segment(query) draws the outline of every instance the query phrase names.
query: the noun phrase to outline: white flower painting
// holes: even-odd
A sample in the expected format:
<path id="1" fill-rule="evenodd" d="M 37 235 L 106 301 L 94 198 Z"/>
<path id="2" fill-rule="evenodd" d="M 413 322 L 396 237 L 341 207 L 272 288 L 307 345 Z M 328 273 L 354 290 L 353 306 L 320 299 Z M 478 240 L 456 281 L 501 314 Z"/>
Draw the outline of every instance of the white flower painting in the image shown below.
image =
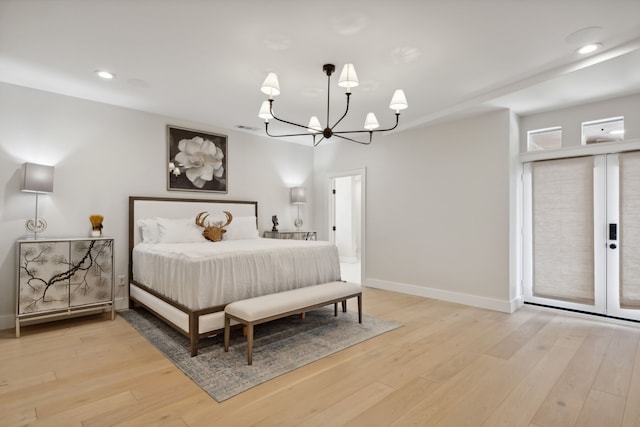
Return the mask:
<path id="1" fill-rule="evenodd" d="M 169 155 L 168 170 L 168 190 L 227 192 L 227 137 L 224 135 L 210 134 L 198 131 L 168 126 L 168 151 Z"/>

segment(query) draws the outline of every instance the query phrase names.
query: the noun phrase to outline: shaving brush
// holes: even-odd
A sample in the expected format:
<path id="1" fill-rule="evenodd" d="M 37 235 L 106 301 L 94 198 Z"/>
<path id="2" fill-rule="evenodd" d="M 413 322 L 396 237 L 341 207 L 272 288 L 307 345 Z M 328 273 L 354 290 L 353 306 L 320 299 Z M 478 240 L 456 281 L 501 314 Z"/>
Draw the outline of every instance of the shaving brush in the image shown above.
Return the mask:
<path id="1" fill-rule="evenodd" d="M 100 236 L 102 232 L 103 225 L 102 224 L 104 218 L 100 215 L 92 215 L 89 217 L 92 227 L 92 235 L 95 236 Z"/>

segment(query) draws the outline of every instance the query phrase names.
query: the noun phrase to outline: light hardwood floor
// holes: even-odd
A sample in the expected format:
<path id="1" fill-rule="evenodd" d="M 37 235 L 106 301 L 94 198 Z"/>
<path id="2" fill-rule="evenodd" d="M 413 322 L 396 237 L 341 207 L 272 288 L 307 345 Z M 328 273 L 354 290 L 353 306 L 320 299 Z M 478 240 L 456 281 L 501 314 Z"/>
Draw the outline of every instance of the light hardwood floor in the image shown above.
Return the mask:
<path id="1" fill-rule="evenodd" d="M 0 425 L 5 426 L 363 426 L 607 426 L 640 426 L 640 331 L 639 324 L 620 322 L 527 306 L 511 315 L 373 289 L 364 289 L 365 313 L 401 322 L 405 326 L 277 378 L 219 404 L 202 391 L 121 318 L 111 321 L 99 316 L 26 327 L 20 340 L 13 337 L 13 330 L 0 332 Z"/>

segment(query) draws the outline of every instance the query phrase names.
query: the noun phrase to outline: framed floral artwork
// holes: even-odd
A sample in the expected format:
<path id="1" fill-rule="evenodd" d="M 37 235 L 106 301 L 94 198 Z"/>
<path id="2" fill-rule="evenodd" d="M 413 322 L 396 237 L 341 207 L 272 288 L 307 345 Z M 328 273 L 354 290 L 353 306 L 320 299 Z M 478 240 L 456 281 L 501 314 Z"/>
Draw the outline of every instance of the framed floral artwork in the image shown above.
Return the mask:
<path id="1" fill-rule="evenodd" d="M 167 181 L 168 190 L 213 192 L 224 193 L 228 192 L 227 169 L 228 139 L 226 135 L 221 135 L 167 125 L 168 160 Z"/>

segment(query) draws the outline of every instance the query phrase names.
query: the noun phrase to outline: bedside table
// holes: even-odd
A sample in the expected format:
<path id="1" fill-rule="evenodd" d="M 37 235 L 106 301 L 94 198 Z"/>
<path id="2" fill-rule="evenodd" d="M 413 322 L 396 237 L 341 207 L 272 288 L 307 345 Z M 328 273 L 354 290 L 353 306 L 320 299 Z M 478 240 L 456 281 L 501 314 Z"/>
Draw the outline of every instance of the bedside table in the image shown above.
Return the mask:
<path id="1" fill-rule="evenodd" d="M 317 240 L 317 233 L 314 231 L 264 231 L 264 238 L 284 239 L 299 240 Z"/>
<path id="2" fill-rule="evenodd" d="M 20 337 L 20 323 L 32 319 L 53 319 L 81 312 L 91 312 L 109 307 L 112 321 L 115 317 L 114 290 L 114 257 L 113 250 L 114 240 L 110 238 L 86 238 L 21 240 L 17 240 L 17 255 L 16 314 L 15 321 L 16 337 Z"/>

